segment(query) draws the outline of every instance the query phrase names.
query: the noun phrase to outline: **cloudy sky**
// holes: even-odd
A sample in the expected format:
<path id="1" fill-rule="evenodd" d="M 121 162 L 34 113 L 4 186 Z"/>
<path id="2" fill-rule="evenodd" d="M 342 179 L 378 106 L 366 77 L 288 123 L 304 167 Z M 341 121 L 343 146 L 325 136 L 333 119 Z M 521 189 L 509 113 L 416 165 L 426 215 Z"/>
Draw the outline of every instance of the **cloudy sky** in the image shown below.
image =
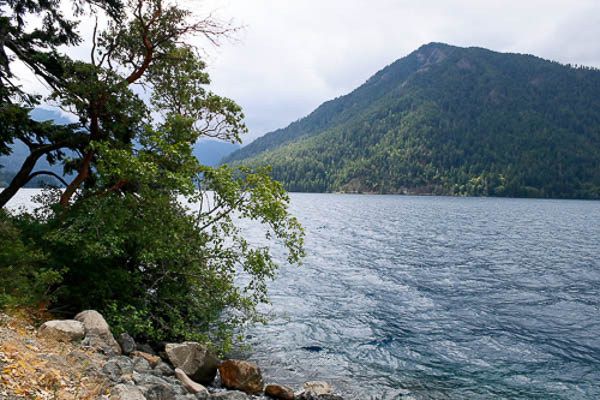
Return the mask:
<path id="1" fill-rule="evenodd" d="M 419 0 L 204 0 L 203 7 L 214 11 L 218 17 L 245 26 L 236 36 L 237 41 L 224 43 L 219 49 L 208 49 L 208 59 L 214 90 L 218 93 L 233 98 L 244 108 L 250 133 L 246 142 L 306 115 L 324 101 L 347 93 L 361 84 L 377 71 L 397 59 L 405 56 L 422 45 L 433 41 L 462 46 L 479 46 L 502 52 L 526 53 L 566 63 L 600 67 L 600 0 Z"/>
<path id="2" fill-rule="evenodd" d="M 244 144 L 268 132 L 285 126 L 309 113 L 324 101 L 346 94 L 363 83 L 378 70 L 429 42 L 442 42 L 459 46 L 479 46 L 502 52 L 526 53 L 561 62 L 600 67 L 600 0 L 323 0 L 179 0 L 182 4 L 191 5 L 200 16 L 210 12 L 219 19 L 242 27 L 231 41 L 226 41 L 219 47 L 205 46 L 208 65 L 213 82 L 212 91 L 235 100 L 243 107 L 250 132 L 244 140 Z M 72 56 L 89 59 L 89 40 L 79 49 L 68 49 Z M 41 83 L 30 75 L 23 82 L 26 88 L 39 87 Z M 82 24 L 82 37 L 91 37 L 92 24 Z"/>

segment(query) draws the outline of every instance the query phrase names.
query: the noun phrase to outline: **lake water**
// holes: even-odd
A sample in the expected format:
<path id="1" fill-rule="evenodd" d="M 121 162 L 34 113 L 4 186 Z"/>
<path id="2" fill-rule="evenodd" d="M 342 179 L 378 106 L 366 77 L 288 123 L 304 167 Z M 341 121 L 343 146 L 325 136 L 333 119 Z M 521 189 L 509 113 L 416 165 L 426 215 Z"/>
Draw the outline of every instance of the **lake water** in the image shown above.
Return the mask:
<path id="1" fill-rule="evenodd" d="M 306 258 L 302 268 L 283 264 L 278 279 L 271 284 L 272 311 L 278 315 L 269 325 L 252 328 L 248 336 L 254 350 L 246 357 L 259 363 L 266 379 L 299 387 L 306 380 L 326 380 L 351 399 L 600 399 L 600 202 L 516 199 L 341 195 L 323 194 L 292 194 L 292 211 L 306 228 Z M 247 226 L 248 236 L 259 235 L 253 226 Z M 274 252 L 283 260 L 280 247 Z M 20 202 L 27 202 L 25 191 Z"/>

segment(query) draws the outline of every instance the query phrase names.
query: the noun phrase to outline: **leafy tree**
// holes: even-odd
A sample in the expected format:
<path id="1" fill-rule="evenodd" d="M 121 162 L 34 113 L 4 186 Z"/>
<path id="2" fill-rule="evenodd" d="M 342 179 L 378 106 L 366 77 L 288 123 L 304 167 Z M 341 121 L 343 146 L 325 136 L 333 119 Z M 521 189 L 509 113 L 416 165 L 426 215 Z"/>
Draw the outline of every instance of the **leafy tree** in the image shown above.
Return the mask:
<path id="1" fill-rule="evenodd" d="M 76 134 L 78 128 L 76 124 L 61 126 L 33 121 L 28 112 L 42 100 L 39 95 L 25 92 L 19 84 L 19 77 L 12 71 L 16 62 L 21 62 L 52 89 L 60 91 L 65 73 L 63 65 L 68 58 L 56 50 L 60 46 L 72 46 L 78 44 L 81 39 L 76 30 L 78 22 L 65 16 L 61 9 L 61 0 L 6 0 L 0 2 L 0 82 L 0 155 L 10 154 L 11 150 L 10 145 L 18 139 L 28 146 L 30 153 L 17 174 L 0 194 L 0 207 L 4 206 L 16 193 L 22 187 L 35 177 L 42 174 L 51 175 L 61 180 L 59 176 L 49 171 L 32 172 L 38 160 L 45 156 L 51 164 L 61 160 L 65 157 L 64 149 L 75 149 L 82 144 L 82 136 Z M 117 21 L 123 6 L 118 0 L 77 0 L 72 3 L 75 15 L 85 15 L 94 7 L 104 11 Z M 32 20 L 41 20 L 41 25 L 31 24 Z"/>
<path id="2" fill-rule="evenodd" d="M 128 3 L 109 19 L 104 28 L 96 25 L 90 62 L 60 58 L 61 74 L 51 96 L 52 100 L 79 118 L 78 126 L 64 128 L 63 136 L 74 142 L 72 146 L 78 156 L 62 160 L 66 168 L 76 173 L 64 191 L 47 192 L 35 214 L 14 216 L 12 223 L 24 243 L 30 243 L 45 256 L 45 265 L 52 271 L 60 271 L 61 285 L 53 285 L 53 311 L 68 314 L 90 307 L 104 311 L 115 327 L 153 340 L 191 338 L 206 341 L 216 340 L 225 348 L 231 345 L 231 333 L 246 322 L 262 320 L 255 307 L 266 300 L 266 281 L 274 277 L 276 265 L 267 248 L 247 240 L 236 224 L 238 218 L 255 220 L 265 226 L 265 236 L 281 239 L 289 252 L 288 262 L 298 262 L 303 254 L 301 226 L 287 211 L 288 199 L 280 184 L 271 180 L 266 170 L 231 169 L 224 167 L 213 169 L 200 165 L 192 153 L 192 146 L 201 135 L 236 142 L 246 130 L 240 107 L 231 100 L 212 93 L 206 88 L 210 81 L 198 49 L 188 43 L 191 36 L 202 36 L 214 44 L 233 29 L 210 18 L 198 19 L 189 11 L 161 0 L 137 0 Z M 48 129 L 59 129 L 47 123 Z"/>

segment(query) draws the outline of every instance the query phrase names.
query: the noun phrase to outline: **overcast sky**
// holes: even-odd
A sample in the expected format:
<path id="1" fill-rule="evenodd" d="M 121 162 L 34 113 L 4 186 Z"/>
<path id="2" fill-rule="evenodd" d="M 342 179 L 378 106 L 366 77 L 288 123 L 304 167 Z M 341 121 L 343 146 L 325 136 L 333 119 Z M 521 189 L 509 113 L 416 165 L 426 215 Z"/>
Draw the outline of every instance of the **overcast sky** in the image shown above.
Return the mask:
<path id="1" fill-rule="evenodd" d="M 480 46 L 496 51 L 526 53 L 561 62 L 600 67 L 600 0 L 353 0 L 178 0 L 187 5 L 194 1 L 195 12 L 202 15 L 212 11 L 220 20 L 232 20 L 234 24 L 244 27 L 234 36 L 236 40 L 224 42 L 220 48 L 206 47 L 208 66 L 213 81 L 212 90 L 218 94 L 232 98 L 243 107 L 250 133 L 243 139 L 246 143 L 268 132 L 285 126 L 309 113 L 325 101 L 346 94 L 363 83 L 380 69 L 429 42 L 442 42 L 459 46 Z M 72 56 L 89 59 L 89 39 L 87 48 L 68 50 Z M 91 37 L 92 24 L 82 24 L 82 37 Z M 23 82 L 26 87 L 39 87 L 39 81 L 31 77 Z"/>
<path id="2" fill-rule="evenodd" d="M 600 0 L 501 0 L 410 0 L 209 0 L 203 5 L 208 9 L 213 9 L 220 18 L 232 20 L 245 28 L 237 34 L 237 42 L 223 44 L 219 49 L 209 49 L 209 62 L 214 91 L 237 101 L 244 108 L 250 132 L 246 141 L 283 126 L 308 114 L 324 101 L 343 95 L 354 89 L 383 67 L 408 54 L 422 45 L 433 41 L 462 46 L 479 46 L 502 52 L 526 53 L 566 63 L 600 67 Z"/>

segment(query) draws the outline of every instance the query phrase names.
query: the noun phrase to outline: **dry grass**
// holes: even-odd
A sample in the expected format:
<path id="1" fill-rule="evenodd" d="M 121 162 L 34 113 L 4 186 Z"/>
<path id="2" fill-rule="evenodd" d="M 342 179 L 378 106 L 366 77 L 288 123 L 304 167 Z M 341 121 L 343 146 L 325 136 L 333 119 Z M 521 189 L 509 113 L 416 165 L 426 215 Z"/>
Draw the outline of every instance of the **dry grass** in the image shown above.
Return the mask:
<path id="1" fill-rule="evenodd" d="M 23 399 L 82 400 L 91 399 L 108 398 L 107 382 L 100 372 L 106 360 L 92 349 L 86 348 L 78 344 L 57 342 L 36 337 L 36 329 L 25 321 L 0 314 L 0 399 L 12 400 Z"/>

